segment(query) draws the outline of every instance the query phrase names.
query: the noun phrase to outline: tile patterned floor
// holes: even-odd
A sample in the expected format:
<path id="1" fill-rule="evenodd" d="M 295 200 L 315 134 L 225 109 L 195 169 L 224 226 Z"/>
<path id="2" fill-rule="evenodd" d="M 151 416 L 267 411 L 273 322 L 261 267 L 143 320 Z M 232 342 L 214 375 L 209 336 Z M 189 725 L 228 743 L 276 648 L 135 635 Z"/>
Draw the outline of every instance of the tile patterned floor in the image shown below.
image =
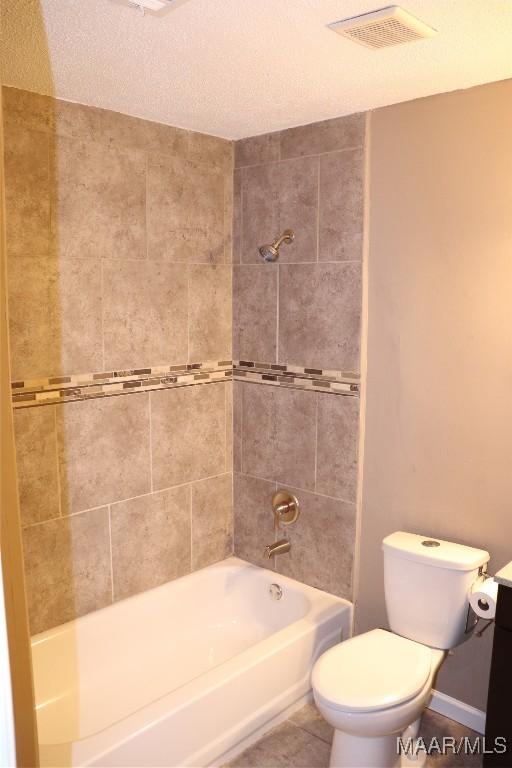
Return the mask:
<path id="1" fill-rule="evenodd" d="M 320 715 L 313 704 L 308 704 L 296 713 L 288 720 L 270 731 L 259 741 L 230 762 L 225 768 L 328 768 L 332 730 Z M 434 736 L 439 740 L 448 736 L 458 739 L 467 736 L 473 739 L 478 734 L 428 709 L 423 716 L 420 734 L 428 745 Z M 481 764 L 481 755 L 431 754 L 427 760 L 427 768 L 478 768 Z"/>

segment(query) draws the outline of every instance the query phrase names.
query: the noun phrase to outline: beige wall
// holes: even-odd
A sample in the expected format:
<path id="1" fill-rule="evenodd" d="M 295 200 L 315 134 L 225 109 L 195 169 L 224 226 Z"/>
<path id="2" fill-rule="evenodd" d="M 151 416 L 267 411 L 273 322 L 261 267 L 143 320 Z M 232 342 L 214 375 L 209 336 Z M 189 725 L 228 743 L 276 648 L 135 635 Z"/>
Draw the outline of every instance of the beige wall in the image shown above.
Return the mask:
<path id="1" fill-rule="evenodd" d="M 368 377 L 360 577 L 357 610 L 358 632 L 384 624 L 381 539 L 392 530 L 403 529 L 486 548 L 491 554 L 490 571 L 497 569 L 512 558 L 511 504 L 512 500 L 512 80 L 376 110 L 371 121 Z M 437 684 L 438 689 L 485 710 L 491 630 L 481 639 L 473 638 L 444 663 Z"/>
<path id="2" fill-rule="evenodd" d="M 226 360 L 231 360 L 231 251 L 233 147 L 230 142 L 101 110 L 7 88 L 4 93 L 8 270 L 12 377 L 26 386 L 38 380 L 78 376 L 88 381 L 95 372 L 112 379 L 114 373 Z M 32 632 L 40 631 L 218 560 L 232 552 L 231 382 L 176 388 L 17 408 L 14 414 L 28 597 Z"/>
<path id="3" fill-rule="evenodd" d="M 350 374 L 358 382 L 360 367 L 361 273 L 362 256 L 365 114 L 359 114 L 247 139 L 235 143 L 234 265 L 233 287 L 233 352 L 235 359 L 258 364 L 271 377 L 286 373 L 293 377 L 288 365 L 323 373 L 326 369 Z M 268 567 L 262 549 L 274 540 L 271 497 L 278 486 L 293 490 L 302 505 L 299 521 L 285 531 L 292 544 L 290 553 L 275 559 L 275 568 L 280 572 L 327 591 L 352 598 L 360 404 L 358 396 L 340 396 L 327 389 L 315 391 L 244 381 L 235 381 L 234 412 L 234 468 L 235 552 L 244 558 Z M 286 228 L 295 229 L 295 242 L 281 247 L 278 264 L 263 263 L 257 247 L 274 239 Z M 305 383 L 298 378 L 293 386 Z"/>

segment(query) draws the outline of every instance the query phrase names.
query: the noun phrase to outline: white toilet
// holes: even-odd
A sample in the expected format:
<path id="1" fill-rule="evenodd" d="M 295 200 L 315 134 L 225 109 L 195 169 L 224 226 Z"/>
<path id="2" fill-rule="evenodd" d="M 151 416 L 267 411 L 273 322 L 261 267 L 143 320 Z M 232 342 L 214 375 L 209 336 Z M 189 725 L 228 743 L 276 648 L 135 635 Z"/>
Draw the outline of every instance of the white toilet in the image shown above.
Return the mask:
<path id="1" fill-rule="evenodd" d="M 385 601 L 391 631 L 375 629 L 334 646 L 319 658 L 313 669 L 312 680 L 315 701 L 322 715 L 335 729 L 330 766 L 340 768 L 393 768 L 402 762 L 397 749 L 397 737 L 407 729 L 406 736 L 416 737 L 421 715 L 429 701 L 435 676 L 448 650 L 464 641 L 471 634 L 466 631 L 470 589 L 489 559 L 489 554 L 483 550 L 403 532 L 395 532 L 383 540 Z"/>

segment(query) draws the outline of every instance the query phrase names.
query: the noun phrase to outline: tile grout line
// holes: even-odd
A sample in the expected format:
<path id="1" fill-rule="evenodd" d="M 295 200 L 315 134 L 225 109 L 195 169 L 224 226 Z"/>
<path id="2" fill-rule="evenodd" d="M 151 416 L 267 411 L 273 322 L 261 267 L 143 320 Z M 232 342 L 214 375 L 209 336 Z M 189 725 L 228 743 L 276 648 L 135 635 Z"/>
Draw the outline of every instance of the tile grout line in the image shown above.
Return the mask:
<path id="1" fill-rule="evenodd" d="M 362 259 L 328 259 L 296 261 L 291 261 L 282 256 L 281 264 L 289 265 L 308 266 L 314 266 L 318 264 L 323 265 L 335 265 L 358 264 L 362 264 Z M 260 267 L 266 266 L 258 261 L 252 261 L 250 262 L 242 262 L 235 266 L 243 266 L 247 267 L 251 266 Z"/>
<path id="2" fill-rule="evenodd" d="M 334 501 L 341 502 L 355 506 L 357 502 L 340 497 L 331 496 L 312 489 L 303 488 L 293 483 L 280 480 L 269 479 L 268 477 L 261 476 L 252 474 L 252 473 L 240 471 L 236 473 L 254 479 L 259 480 L 276 485 L 276 490 L 278 485 L 286 486 L 291 488 Z"/>
<path id="3" fill-rule="evenodd" d="M 170 491 L 189 486 L 193 484 L 209 480 L 213 480 L 231 474 L 228 470 L 218 474 L 187 481 L 176 485 L 154 490 L 132 497 L 118 499 L 114 501 L 106 502 L 97 506 L 76 511 L 62 516 L 65 519 L 92 512 L 109 507 L 143 498 L 151 495 Z M 60 519 L 60 517 L 54 517 L 47 520 L 39 521 L 25 525 L 22 525 L 22 529 L 32 528 L 38 526 L 44 525 L 48 522 Z"/>
<path id="4" fill-rule="evenodd" d="M 364 152 L 364 143 L 360 145 L 353 145 L 322 152 L 320 152 L 309 154 L 301 154 L 289 157 L 282 157 L 281 149 L 279 146 L 279 158 L 274 160 L 268 160 L 257 163 L 253 163 L 236 166 L 235 165 L 234 170 L 241 170 L 247 168 L 256 168 L 268 165 L 272 165 L 283 162 L 290 162 L 302 159 L 307 159 L 327 156 L 342 152 L 353 152 L 359 150 Z"/>
<path id="5" fill-rule="evenodd" d="M 294 722 L 290 719 L 289 723 L 290 722 L 296 727 L 303 731 L 316 740 L 320 741 L 330 746 L 332 742 L 325 739 L 318 735 L 301 724 Z"/>

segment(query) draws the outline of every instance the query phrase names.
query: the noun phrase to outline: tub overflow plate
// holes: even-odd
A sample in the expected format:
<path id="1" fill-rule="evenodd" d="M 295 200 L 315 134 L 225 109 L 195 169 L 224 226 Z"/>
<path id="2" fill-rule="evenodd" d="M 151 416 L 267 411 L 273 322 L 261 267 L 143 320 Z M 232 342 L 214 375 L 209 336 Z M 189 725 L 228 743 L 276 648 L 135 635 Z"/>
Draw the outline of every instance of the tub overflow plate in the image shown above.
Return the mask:
<path id="1" fill-rule="evenodd" d="M 270 596 L 273 600 L 279 600 L 282 598 L 283 594 L 282 588 L 276 583 L 272 583 L 269 588 L 269 592 Z"/>

